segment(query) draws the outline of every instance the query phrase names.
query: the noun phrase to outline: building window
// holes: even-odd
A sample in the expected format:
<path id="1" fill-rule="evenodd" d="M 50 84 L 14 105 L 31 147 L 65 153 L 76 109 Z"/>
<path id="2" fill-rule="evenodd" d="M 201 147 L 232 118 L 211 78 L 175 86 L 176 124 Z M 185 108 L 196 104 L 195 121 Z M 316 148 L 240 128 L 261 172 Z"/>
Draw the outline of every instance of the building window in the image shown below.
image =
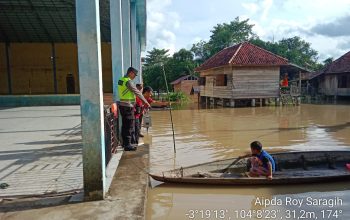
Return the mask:
<path id="1" fill-rule="evenodd" d="M 227 86 L 227 75 L 225 74 L 220 74 L 222 75 L 217 75 L 216 78 L 216 86 Z"/>
<path id="2" fill-rule="evenodd" d="M 346 88 L 350 87 L 349 83 L 349 79 L 350 77 L 348 77 L 345 75 L 342 75 L 338 76 L 338 88 Z"/>
<path id="3" fill-rule="evenodd" d="M 206 77 L 200 77 L 199 80 L 199 85 L 204 86 L 206 85 Z"/>

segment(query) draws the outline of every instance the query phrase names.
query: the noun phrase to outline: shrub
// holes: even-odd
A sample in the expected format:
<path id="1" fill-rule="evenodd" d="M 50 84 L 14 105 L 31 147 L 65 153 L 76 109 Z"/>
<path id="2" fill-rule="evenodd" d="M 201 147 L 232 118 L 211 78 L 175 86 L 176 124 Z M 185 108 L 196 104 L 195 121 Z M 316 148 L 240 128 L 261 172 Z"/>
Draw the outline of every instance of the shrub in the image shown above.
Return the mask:
<path id="1" fill-rule="evenodd" d="M 170 92 L 170 93 L 166 95 L 165 100 L 169 101 L 168 100 L 170 99 L 171 102 L 179 102 L 184 103 L 188 102 L 189 99 L 187 95 L 181 91 L 177 92 Z"/>

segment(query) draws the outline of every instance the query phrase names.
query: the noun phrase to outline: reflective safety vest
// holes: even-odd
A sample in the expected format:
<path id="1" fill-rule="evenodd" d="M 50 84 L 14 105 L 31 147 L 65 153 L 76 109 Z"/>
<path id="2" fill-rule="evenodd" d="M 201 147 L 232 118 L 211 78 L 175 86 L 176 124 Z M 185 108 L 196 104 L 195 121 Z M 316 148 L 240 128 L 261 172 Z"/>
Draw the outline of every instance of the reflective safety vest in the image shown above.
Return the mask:
<path id="1" fill-rule="evenodd" d="M 131 80 L 129 77 L 123 77 L 119 79 L 118 84 L 118 90 L 121 102 L 134 102 L 136 101 L 136 97 L 134 93 L 128 89 L 127 85 L 127 82 Z"/>

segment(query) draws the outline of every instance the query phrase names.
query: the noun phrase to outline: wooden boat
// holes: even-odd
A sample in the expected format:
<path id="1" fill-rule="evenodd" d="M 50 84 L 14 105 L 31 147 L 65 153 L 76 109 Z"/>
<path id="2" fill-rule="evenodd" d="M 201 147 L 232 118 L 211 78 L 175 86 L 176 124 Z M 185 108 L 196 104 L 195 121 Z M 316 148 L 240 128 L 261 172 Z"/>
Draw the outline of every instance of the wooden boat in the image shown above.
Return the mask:
<path id="1" fill-rule="evenodd" d="M 273 180 L 269 180 L 265 177 L 250 177 L 247 173 L 247 162 L 248 158 L 239 159 L 235 158 L 217 161 L 176 169 L 164 172 L 158 175 L 150 174 L 152 178 L 158 181 L 169 183 L 207 184 L 222 185 L 243 185 L 286 184 L 309 183 L 318 183 L 334 181 L 350 180 L 350 171 L 348 168 L 350 161 L 350 151 L 306 151 L 304 152 L 287 152 L 271 154 L 275 160 L 276 166 L 276 171 L 273 176 Z"/>

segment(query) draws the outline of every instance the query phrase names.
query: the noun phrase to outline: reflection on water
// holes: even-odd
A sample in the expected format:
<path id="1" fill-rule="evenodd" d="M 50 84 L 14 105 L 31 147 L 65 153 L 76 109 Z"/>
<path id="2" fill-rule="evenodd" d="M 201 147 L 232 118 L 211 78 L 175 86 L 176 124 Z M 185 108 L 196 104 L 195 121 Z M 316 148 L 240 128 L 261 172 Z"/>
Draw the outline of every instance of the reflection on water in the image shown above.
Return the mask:
<path id="1" fill-rule="evenodd" d="M 249 143 L 258 139 L 268 151 L 295 150 L 315 150 L 350 149 L 350 106 L 342 105 L 304 105 L 297 107 L 283 107 L 204 109 L 177 110 L 173 112 L 177 153 L 174 157 L 171 126 L 169 122 L 169 111 L 152 111 L 152 117 L 153 127 L 145 138 L 145 142 L 151 143 L 151 172 L 158 172 L 179 167 L 233 157 L 244 154 L 249 151 Z M 254 204 L 257 198 L 284 198 L 288 197 L 300 199 L 309 196 L 313 198 L 333 198 L 336 194 L 345 201 L 342 207 L 344 213 L 336 219 L 350 219 L 349 203 L 350 199 L 350 188 L 347 183 L 342 183 L 311 185 L 256 187 L 209 187 L 166 185 L 152 180 L 154 188 L 149 190 L 147 213 L 147 219 L 189 219 L 188 210 L 203 210 L 210 209 L 214 210 L 222 209 L 231 213 L 231 218 L 235 219 L 232 212 L 236 210 L 247 209 L 259 210 L 259 204 Z M 284 204 L 279 206 L 269 206 L 261 210 L 272 209 L 287 210 L 293 207 Z M 309 211 L 319 212 L 326 207 L 312 206 L 307 207 Z M 210 215 L 208 219 L 219 219 Z M 197 216 L 197 220 L 204 216 Z"/>

